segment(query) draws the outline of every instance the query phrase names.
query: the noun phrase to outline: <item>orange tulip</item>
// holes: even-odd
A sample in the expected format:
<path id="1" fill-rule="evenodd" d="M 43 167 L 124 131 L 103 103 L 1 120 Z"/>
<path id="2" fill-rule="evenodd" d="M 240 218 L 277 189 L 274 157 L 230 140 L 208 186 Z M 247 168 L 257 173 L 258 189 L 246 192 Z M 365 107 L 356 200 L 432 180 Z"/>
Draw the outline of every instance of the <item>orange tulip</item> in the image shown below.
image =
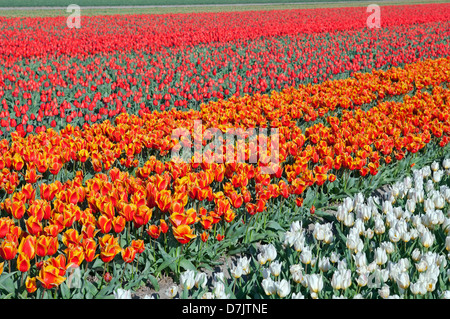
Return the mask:
<path id="1" fill-rule="evenodd" d="M 134 215 L 137 209 L 136 205 L 131 203 L 132 204 L 125 204 L 122 209 L 119 213 L 120 214 L 125 218 L 127 222 L 133 221 Z"/>
<path id="2" fill-rule="evenodd" d="M 52 237 L 48 237 L 44 235 L 42 235 L 38 237 L 36 241 L 36 254 L 41 257 L 42 257 L 46 256 L 50 245 L 50 238 Z"/>
<path id="3" fill-rule="evenodd" d="M 209 236 L 209 234 L 205 232 L 203 232 L 200 236 L 201 240 L 204 242 L 206 242 Z"/>
<path id="4" fill-rule="evenodd" d="M 147 224 L 150 220 L 153 212 L 153 209 L 151 209 L 145 205 L 140 205 L 137 209 L 133 217 L 133 220 L 136 227 L 137 228 Z"/>
<path id="5" fill-rule="evenodd" d="M 83 261 L 85 257 L 84 255 L 84 251 L 82 246 L 74 246 L 72 245 L 64 251 L 67 257 L 67 268 L 69 267 L 76 266 L 80 266 Z"/>
<path id="6" fill-rule="evenodd" d="M 7 234 L 9 232 L 10 226 L 13 222 L 9 217 L 3 217 L 1 218 L 0 219 L 0 238 L 4 238 Z"/>
<path id="7" fill-rule="evenodd" d="M 136 249 L 137 253 L 142 253 L 145 249 L 144 241 L 140 239 L 141 240 L 132 240 L 132 244 L 131 242 L 132 247 Z"/>
<path id="8" fill-rule="evenodd" d="M 126 263 L 130 263 L 134 261 L 135 257 L 137 252 L 135 248 L 131 246 L 124 248 L 123 250 L 122 248 L 121 254 L 124 262 Z"/>
<path id="9" fill-rule="evenodd" d="M 22 202 L 18 202 L 14 201 L 12 202 L 11 213 L 15 219 L 21 219 L 25 213 L 25 204 Z"/>
<path id="10" fill-rule="evenodd" d="M 162 233 L 166 234 L 168 232 L 169 228 L 165 220 L 164 219 L 160 219 L 160 226 L 159 224 Z"/>
<path id="11" fill-rule="evenodd" d="M 100 215 L 97 221 L 97 225 L 102 233 L 105 234 L 109 232 L 110 231 L 112 227 L 112 223 L 111 219 L 104 215 Z"/>
<path id="12" fill-rule="evenodd" d="M 25 224 L 26 224 L 27 232 L 31 235 L 35 236 L 39 236 L 42 231 L 42 225 L 39 220 L 35 217 L 34 216 L 30 216 L 27 220 Z"/>
<path id="13" fill-rule="evenodd" d="M 85 259 L 87 262 L 91 262 L 96 258 L 98 257 L 98 254 L 96 254 L 97 245 L 94 239 L 92 238 L 85 238 L 82 244 L 84 251 Z"/>
<path id="14" fill-rule="evenodd" d="M 76 246 L 80 245 L 83 237 L 80 235 L 76 229 L 71 228 L 67 230 L 66 230 L 63 235 L 62 237 L 62 241 L 66 247 L 68 247 L 72 245 Z"/>
<path id="15" fill-rule="evenodd" d="M 44 263 L 44 264 L 40 270 L 39 274 L 36 278 L 42 285 L 45 289 L 51 289 L 58 286 L 63 282 L 67 279 L 66 278 L 59 275 L 59 269 L 52 265 L 48 263 Z"/>
<path id="16" fill-rule="evenodd" d="M 33 259 L 35 257 L 36 251 L 36 237 L 32 236 L 28 236 L 23 238 L 22 239 L 18 249 L 19 254 L 25 254 L 29 259 Z"/>
<path id="17" fill-rule="evenodd" d="M 11 241 L 7 239 L 4 239 L 1 244 L 0 249 L 0 256 L 5 260 L 10 260 L 14 259 L 17 253 L 18 249 L 17 250 L 17 245 L 15 241 Z"/>
<path id="18" fill-rule="evenodd" d="M 46 260 L 47 263 L 49 263 L 55 267 L 59 270 L 59 275 L 62 276 L 66 273 L 67 268 L 70 267 L 70 263 L 69 265 L 66 265 L 66 257 L 63 255 L 61 254 L 56 257 L 53 257 Z"/>
<path id="19" fill-rule="evenodd" d="M 25 181 L 28 183 L 32 184 L 36 183 L 38 179 L 42 177 L 42 175 L 38 175 L 35 168 L 28 168 L 25 175 Z"/>
<path id="20" fill-rule="evenodd" d="M 160 228 L 158 226 L 154 225 L 150 225 L 150 227 L 145 231 L 154 239 L 158 239 L 160 235 Z"/>
<path id="21" fill-rule="evenodd" d="M 28 271 L 30 267 L 30 261 L 29 257 L 25 254 L 24 253 L 20 253 L 17 258 L 16 263 L 17 270 L 21 271 L 22 273 Z"/>
<path id="22" fill-rule="evenodd" d="M 196 237 L 196 236 L 197 235 L 193 234 L 193 231 L 188 225 L 183 224 L 173 228 L 173 232 L 175 239 L 182 244 L 186 244 L 187 243 L 192 239 Z"/>
<path id="23" fill-rule="evenodd" d="M 117 244 L 112 244 L 110 245 L 108 244 L 102 247 L 101 246 L 100 257 L 104 263 L 107 263 L 113 260 L 116 255 L 121 252 L 121 247 Z"/>
<path id="24" fill-rule="evenodd" d="M 115 233 L 121 233 L 124 229 L 126 225 L 126 221 L 124 217 L 122 216 L 116 216 L 112 221 L 112 225 Z"/>
<path id="25" fill-rule="evenodd" d="M 33 278 L 27 277 L 25 283 L 26 289 L 28 293 L 32 293 L 36 291 L 37 289 L 37 284 L 36 277 L 31 277 Z"/>
<path id="26" fill-rule="evenodd" d="M 82 235 L 84 239 L 89 238 L 94 238 L 99 231 L 100 233 L 100 230 L 96 228 L 94 223 L 89 222 L 85 224 L 84 224 L 82 228 Z"/>

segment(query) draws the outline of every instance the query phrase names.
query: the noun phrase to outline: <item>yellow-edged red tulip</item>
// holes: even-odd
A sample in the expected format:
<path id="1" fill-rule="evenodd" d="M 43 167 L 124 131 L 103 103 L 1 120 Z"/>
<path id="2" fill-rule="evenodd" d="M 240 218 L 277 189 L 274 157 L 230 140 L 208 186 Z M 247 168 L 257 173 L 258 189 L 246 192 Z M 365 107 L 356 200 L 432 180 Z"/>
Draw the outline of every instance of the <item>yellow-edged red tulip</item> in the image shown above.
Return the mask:
<path id="1" fill-rule="evenodd" d="M 18 248 L 18 253 L 27 255 L 29 259 L 33 259 L 35 257 L 36 251 L 36 237 L 30 235 L 26 237 L 23 237 Z"/>
<path id="2" fill-rule="evenodd" d="M 97 258 L 99 254 L 96 254 L 97 246 L 98 246 L 96 242 L 93 238 L 87 238 L 85 239 L 84 239 L 82 244 L 84 251 L 85 260 L 88 262 L 92 262 L 95 258 Z"/>
<path id="3" fill-rule="evenodd" d="M 193 230 L 187 225 L 183 224 L 173 228 L 173 233 L 176 240 L 182 244 L 186 244 L 187 243 L 191 240 L 197 236 L 193 233 Z"/>
<path id="4" fill-rule="evenodd" d="M 34 293 L 37 289 L 37 282 L 36 277 L 27 277 L 25 282 L 25 286 L 28 293 Z"/>
<path id="5" fill-rule="evenodd" d="M 150 225 L 148 229 L 146 231 L 150 237 L 152 237 L 154 239 L 158 239 L 160 235 L 160 228 L 156 225 Z"/>
<path id="6" fill-rule="evenodd" d="M 112 227 L 112 222 L 110 218 L 104 215 L 100 215 L 97 220 L 97 226 L 103 234 L 105 234 L 111 231 Z"/>
<path id="7" fill-rule="evenodd" d="M 25 254 L 23 253 L 19 253 L 19 254 L 16 261 L 16 266 L 17 270 L 18 270 L 23 273 L 23 272 L 27 272 L 30 268 L 30 261 L 29 257 Z"/>
<path id="8" fill-rule="evenodd" d="M 115 233 L 120 233 L 124 230 L 126 225 L 126 221 L 124 217 L 122 216 L 116 216 L 112 221 L 112 223 L 113 229 Z"/>
<path id="9" fill-rule="evenodd" d="M 131 246 L 129 246 L 124 249 L 122 249 L 121 253 L 123 261 L 126 263 L 130 263 L 134 261 L 135 257 L 137 252 L 135 248 Z"/>
<path id="10" fill-rule="evenodd" d="M 26 220 L 25 225 L 26 223 L 27 232 L 31 235 L 35 236 L 39 236 L 43 229 L 42 228 L 42 224 L 36 217 L 32 216 L 31 216 Z"/>
<path id="11" fill-rule="evenodd" d="M 144 241 L 141 239 L 137 239 L 139 240 L 132 240 L 131 246 L 136 249 L 137 253 L 142 253 L 145 249 Z"/>
<path id="12" fill-rule="evenodd" d="M 14 241 L 6 239 L 4 239 L 1 244 L 0 247 L 0 256 L 5 260 L 10 260 L 14 259 L 16 255 L 18 250 L 17 245 L 18 244 Z"/>
<path id="13" fill-rule="evenodd" d="M 122 251 L 121 247 L 116 243 L 112 244 L 108 244 L 102 247 L 101 248 L 100 253 L 100 257 L 104 263 L 107 263 L 113 260 L 116 255 Z"/>
<path id="14" fill-rule="evenodd" d="M 52 265 L 48 263 L 44 263 L 42 267 L 39 272 L 39 275 L 35 277 L 41 284 L 45 289 L 51 289 L 58 286 L 67 279 L 59 274 L 59 269 Z"/>
<path id="15" fill-rule="evenodd" d="M 80 244 L 80 246 L 76 246 L 70 245 L 65 251 L 67 262 L 67 267 L 76 266 L 80 266 L 83 261 L 85 257 L 83 248 Z"/>

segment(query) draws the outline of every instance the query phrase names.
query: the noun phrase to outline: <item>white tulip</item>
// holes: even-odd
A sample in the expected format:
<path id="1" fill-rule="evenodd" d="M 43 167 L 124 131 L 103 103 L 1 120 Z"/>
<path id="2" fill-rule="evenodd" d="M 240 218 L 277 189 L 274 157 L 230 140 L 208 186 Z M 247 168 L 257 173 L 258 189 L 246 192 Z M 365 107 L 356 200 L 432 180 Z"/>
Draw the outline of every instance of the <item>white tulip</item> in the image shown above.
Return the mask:
<path id="1" fill-rule="evenodd" d="M 424 272 L 428 269 L 428 265 L 426 261 L 424 260 L 420 260 L 419 262 L 415 264 L 416 270 L 419 272 Z"/>
<path id="2" fill-rule="evenodd" d="M 446 217 L 441 225 L 441 226 L 443 230 L 446 234 L 449 234 L 450 230 L 450 218 Z M 447 214 L 448 216 L 450 212 L 448 212 Z"/>
<path id="3" fill-rule="evenodd" d="M 240 257 L 238 260 L 238 263 L 241 267 L 244 275 L 248 275 L 250 272 L 250 259 L 245 256 L 244 257 Z"/>
<path id="4" fill-rule="evenodd" d="M 263 288 L 266 295 L 269 296 L 277 292 L 277 288 L 274 281 L 269 277 L 262 280 L 261 284 Z"/>
<path id="5" fill-rule="evenodd" d="M 427 291 L 426 288 L 425 282 L 423 281 L 418 281 L 415 283 L 411 284 L 409 288 L 410 288 L 411 292 L 415 295 L 425 295 Z"/>
<path id="6" fill-rule="evenodd" d="M 183 289 L 185 288 L 188 290 L 192 289 L 194 287 L 195 283 L 195 272 L 192 270 L 186 270 L 185 272 L 181 273 L 180 278 L 180 284 Z"/>
<path id="7" fill-rule="evenodd" d="M 260 265 L 264 265 L 267 261 L 267 256 L 263 253 L 258 253 L 257 258 L 258 262 Z"/>
<path id="8" fill-rule="evenodd" d="M 439 163 L 435 161 L 433 161 L 433 163 L 431 165 L 431 170 L 434 172 L 438 170 L 439 168 Z"/>
<path id="9" fill-rule="evenodd" d="M 268 261 L 272 261 L 276 259 L 277 255 L 277 253 L 276 249 L 273 244 L 267 244 L 269 245 L 265 245 L 265 249 L 264 250 Z"/>
<path id="10" fill-rule="evenodd" d="M 196 274 L 195 279 L 195 286 L 196 288 L 200 288 L 204 289 L 206 287 L 207 283 L 207 274 L 203 272 L 200 272 Z"/>
<path id="11" fill-rule="evenodd" d="M 282 298 L 286 297 L 290 292 L 291 288 L 290 283 L 286 280 L 284 279 L 276 283 L 276 292 L 279 297 Z"/>
<path id="12" fill-rule="evenodd" d="M 219 299 L 223 299 L 222 297 L 225 293 L 225 286 L 223 282 L 221 281 L 213 281 L 213 293 L 215 297 L 215 298 Z"/>
<path id="13" fill-rule="evenodd" d="M 335 263 L 339 261 L 340 259 L 340 254 L 334 251 L 333 250 L 330 256 L 330 261 L 331 263 Z"/>
<path id="14" fill-rule="evenodd" d="M 375 220 L 374 231 L 377 235 L 381 235 L 382 234 L 385 232 L 385 226 L 384 221 L 380 218 L 378 216 Z"/>
<path id="15" fill-rule="evenodd" d="M 307 281 L 309 289 L 314 293 L 318 294 L 323 288 L 323 279 L 321 275 L 319 274 L 311 274 L 307 276 Z"/>
<path id="16" fill-rule="evenodd" d="M 344 225 L 348 227 L 352 227 L 355 221 L 354 214 L 352 213 L 348 213 L 345 217 L 343 223 L 344 221 Z"/>
<path id="17" fill-rule="evenodd" d="M 342 283 L 343 279 L 341 274 L 340 271 L 335 271 L 333 274 L 331 281 L 331 286 L 336 290 L 343 289 L 343 287 Z"/>
<path id="18" fill-rule="evenodd" d="M 394 243 L 396 243 L 401 240 L 402 236 L 402 233 L 395 228 L 390 228 L 388 233 L 390 241 Z"/>
<path id="19" fill-rule="evenodd" d="M 270 263 L 269 269 L 272 275 L 275 277 L 279 276 L 280 272 L 281 272 L 281 268 L 282 264 L 280 262 L 276 261 Z"/>
<path id="20" fill-rule="evenodd" d="M 422 255 L 420 249 L 416 248 L 412 251 L 412 252 L 411 256 L 414 261 L 418 261 L 421 257 Z"/>
<path id="21" fill-rule="evenodd" d="M 397 276 L 396 280 L 398 287 L 402 289 L 406 289 L 409 287 L 410 283 L 410 279 L 408 273 L 404 272 L 402 272 Z"/>
<path id="22" fill-rule="evenodd" d="M 410 213 L 414 213 L 416 208 L 416 200 L 414 199 L 408 199 L 406 202 L 406 208 Z"/>
<path id="23" fill-rule="evenodd" d="M 243 269 L 242 269 L 241 265 L 237 264 L 230 269 L 230 273 L 233 278 L 237 279 L 241 277 L 243 273 Z"/>
<path id="24" fill-rule="evenodd" d="M 386 263 L 388 258 L 387 259 L 387 255 L 386 250 L 380 247 L 377 247 L 375 251 L 374 259 L 377 265 L 382 265 Z"/>
<path id="25" fill-rule="evenodd" d="M 450 299 L 450 291 L 448 290 L 447 290 L 441 293 L 441 299 Z"/>
<path id="26" fill-rule="evenodd" d="M 330 262 L 329 257 L 321 257 L 319 260 L 318 265 L 319 269 L 323 272 L 325 273 L 329 271 L 330 270 L 332 266 Z"/>
<path id="27" fill-rule="evenodd" d="M 389 286 L 385 285 L 383 285 L 381 289 L 378 290 L 379 295 L 384 299 L 387 299 L 389 297 L 390 293 L 390 291 Z"/>
<path id="28" fill-rule="evenodd" d="M 303 264 L 307 264 L 306 265 L 311 263 L 312 256 L 312 252 L 308 245 L 307 247 L 306 245 L 300 255 L 300 259 Z"/>
<path id="29" fill-rule="evenodd" d="M 439 183 L 441 180 L 444 174 L 444 171 L 440 170 L 436 171 L 435 171 L 432 176 L 432 179 L 434 183 Z"/>
<path id="30" fill-rule="evenodd" d="M 176 285 L 172 285 L 168 287 L 165 291 L 166 296 L 169 298 L 174 298 L 177 294 L 178 290 L 178 286 Z"/>
<path id="31" fill-rule="evenodd" d="M 444 207 L 446 203 L 445 198 L 441 195 L 439 194 L 433 197 L 434 204 L 436 209 L 440 209 L 444 208 Z"/>
<path id="32" fill-rule="evenodd" d="M 431 170 L 430 166 L 426 166 L 422 168 L 422 176 L 425 178 L 429 177 L 431 174 Z"/>
<path id="33" fill-rule="evenodd" d="M 421 238 L 421 242 L 424 247 L 428 248 L 432 246 L 434 242 L 435 238 L 434 234 L 429 231 L 426 231 L 422 234 Z"/>
<path id="34" fill-rule="evenodd" d="M 305 299 L 304 294 L 303 296 L 301 292 L 297 292 L 299 293 L 293 293 L 291 297 L 291 299 Z"/>
<path id="35" fill-rule="evenodd" d="M 353 258 L 355 262 L 356 267 L 366 266 L 368 262 L 367 259 L 366 254 L 363 252 L 358 252 L 357 254 L 353 255 Z"/>
<path id="36" fill-rule="evenodd" d="M 450 167 L 450 159 L 444 159 L 442 165 L 444 169 L 449 169 Z"/>
<path id="37" fill-rule="evenodd" d="M 357 277 L 356 281 L 359 287 L 363 287 L 367 285 L 368 283 L 368 275 L 366 274 L 360 274 L 358 278 Z"/>
<path id="38" fill-rule="evenodd" d="M 131 290 L 127 290 L 120 288 L 119 288 L 113 292 L 115 300 L 116 299 L 131 299 Z"/>

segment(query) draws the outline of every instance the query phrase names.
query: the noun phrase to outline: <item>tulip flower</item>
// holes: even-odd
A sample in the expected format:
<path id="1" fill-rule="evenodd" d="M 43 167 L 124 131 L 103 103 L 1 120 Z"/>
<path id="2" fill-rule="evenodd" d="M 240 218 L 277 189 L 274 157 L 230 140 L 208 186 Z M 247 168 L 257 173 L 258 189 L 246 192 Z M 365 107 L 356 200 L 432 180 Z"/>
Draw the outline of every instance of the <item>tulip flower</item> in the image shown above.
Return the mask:
<path id="1" fill-rule="evenodd" d="M 9 260 L 7 261 L 14 259 L 16 255 L 18 250 L 16 242 L 5 239 L 6 240 L 3 240 L 0 246 L 0 256 L 5 260 Z"/>
<path id="2" fill-rule="evenodd" d="M 36 278 L 41 284 L 45 289 L 50 289 L 58 286 L 63 282 L 64 282 L 66 278 L 64 277 L 59 275 L 59 270 L 55 267 L 52 265 L 48 264 L 44 264 L 42 268 L 40 269 L 39 274 Z"/>
<path id="3" fill-rule="evenodd" d="M 101 248 L 100 253 L 100 257 L 104 263 L 107 263 L 113 260 L 116 255 L 121 252 L 121 249 L 119 245 L 117 244 L 108 244 L 102 247 Z"/>
<path id="4" fill-rule="evenodd" d="M 21 271 L 22 273 L 27 272 L 30 268 L 30 261 L 29 257 L 25 254 L 24 253 L 20 253 L 17 259 L 16 264 L 17 270 Z"/>
<path id="5" fill-rule="evenodd" d="M 137 252 L 135 248 L 131 246 L 130 246 L 128 247 L 127 247 L 121 251 L 122 257 L 125 263 L 130 263 L 134 261 L 135 257 Z"/>
<path id="6" fill-rule="evenodd" d="M 174 228 L 173 227 L 173 232 L 175 239 L 182 244 L 186 244 L 187 243 L 192 239 L 196 237 L 198 235 L 193 234 L 193 230 L 187 225 L 182 224 Z"/>
<path id="7" fill-rule="evenodd" d="M 38 287 L 37 288 L 37 284 L 36 277 L 27 277 L 25 283 L 26 289 L 28 293 L 32 293 L 36 291 Z"/>
<path id="8" fill-rule="evenodd" d="M 181 273 L 180 278 L 180 284 L 182 288 L 182 289 L 186 289 L 188 290 L 192 289 L 195 285 L 195 272 L 191 270 L 186 270 L 185 272 Z"/>

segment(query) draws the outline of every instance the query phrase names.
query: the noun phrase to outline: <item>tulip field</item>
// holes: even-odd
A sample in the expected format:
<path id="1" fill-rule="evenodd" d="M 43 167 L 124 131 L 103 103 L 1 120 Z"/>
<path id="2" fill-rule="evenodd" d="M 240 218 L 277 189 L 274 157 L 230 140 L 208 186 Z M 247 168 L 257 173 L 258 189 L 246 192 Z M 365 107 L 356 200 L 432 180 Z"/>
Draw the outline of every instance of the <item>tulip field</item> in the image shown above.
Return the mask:
<path id="1" fill-rule="evenodd" d="M 68 28 L 65 17 L 0 17 L 0 299 L 92 299 L 96 298 L 288 299 L 450 299 L 450 147 L 450 3 L 381 6 L 381 28 L 368 28 L 366 7 L 353 7 L 210 13 L 82 16 L 81 28 Z M 246 135 L 238 136 L 245 143 L 223 141 L 226 134 L 239 130 L 272 131 L 269 151 Z M 192 148 L 195 155 L 182 162 L 172 154 L 179 148 Z M 164 278 L 171 278 L 173 285 L 162 286 Z"/>

